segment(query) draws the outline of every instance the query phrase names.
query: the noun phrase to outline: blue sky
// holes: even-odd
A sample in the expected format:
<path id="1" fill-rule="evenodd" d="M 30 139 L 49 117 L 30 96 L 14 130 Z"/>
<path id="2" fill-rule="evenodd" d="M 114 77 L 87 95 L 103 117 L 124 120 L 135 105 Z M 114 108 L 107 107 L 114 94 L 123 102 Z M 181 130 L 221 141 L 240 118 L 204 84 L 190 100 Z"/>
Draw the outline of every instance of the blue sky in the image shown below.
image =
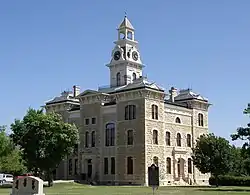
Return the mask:
<path id="1" fill-rule="evenodd" d="M 125 1 L 100 1 L 94 0 L 88 1 L 76 0 L 72 1 L 60 0 L 45 0 L 41 1 L 23 0 L 1 1 L 0 8 L 0 84 L 2 96 L 1 100 L 0 125 L 10 125 L 15 118 L 21 118 L 29 107 L 38 108 L 47 100 L 52 98 L 65 89 L 71 89 L 74 84 L 80 85 L 82 90 L 90 88 L 95 89 L 99 86 L 109 84 L 109 69 L 104 65 L 110 61 L 113 42 L 117 37 L 116 28 L 122 20 L 125 10 L 136 31 L 135 37 L 139 42 L 142 59 L 146 66 L 145 73 L 149 79 L 168 89 L 172 86 L 179 88 L 186 88 L 190 87 L 195 91 L 207 97 L 213 105 L 210 109 L 209 120 L 210 131 L 229 139 L 229 135 L 239 126 L 244 125 L 249 121 L 248 117 L 243 115 L 242 111 L 250 100 L 249 86 L 250 80 L 249 74 L 250 50 L 250 1 L 246 0 L 212 0 L 208 1 L 192 0 L 180 0 L 172 1 L 168 0 L 140 1 L 129 0 Z"/>

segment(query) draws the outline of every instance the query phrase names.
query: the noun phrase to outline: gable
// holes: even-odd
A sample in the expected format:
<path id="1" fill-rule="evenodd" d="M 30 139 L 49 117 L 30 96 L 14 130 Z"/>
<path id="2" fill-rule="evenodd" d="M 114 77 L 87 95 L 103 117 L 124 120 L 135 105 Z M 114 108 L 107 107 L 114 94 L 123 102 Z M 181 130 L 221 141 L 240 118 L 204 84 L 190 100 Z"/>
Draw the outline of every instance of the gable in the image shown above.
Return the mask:
<path id="1" fill-rule="evenodd" d="M 86 90 L 84 91 L 77 96 L 78 97 L 80 97 L 90 95 L 94 95 L 99 94 L 99 92 L 94 90 Z"/>

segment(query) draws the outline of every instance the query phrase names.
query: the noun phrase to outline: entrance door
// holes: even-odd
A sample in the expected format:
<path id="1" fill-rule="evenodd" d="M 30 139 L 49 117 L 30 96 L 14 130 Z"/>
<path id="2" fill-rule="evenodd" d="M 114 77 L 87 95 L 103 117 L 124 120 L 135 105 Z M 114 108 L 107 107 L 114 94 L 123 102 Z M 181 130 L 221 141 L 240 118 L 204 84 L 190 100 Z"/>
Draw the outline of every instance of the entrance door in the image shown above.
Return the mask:
<path id="1" fill-rule="evenodd" d="M 87 177 L 90 178 L 92 177 L 92 164 L 91 159 L 88 160 L 87 169 Z"/>
<path id="2" fill-rule="evenodd" d="M 181 169 L 180 171 L 181 167 L 180 169 L 181 163 L 179 158 L 177 164 L 178 177 L 180 177 L 181 173 Z"/>
<path id="3" fill-rule="evenodd" d="M 178 177 L 184 177 L 184 159 L 180 158 L 179 158 L 177 162 L 177 167 Z"/>

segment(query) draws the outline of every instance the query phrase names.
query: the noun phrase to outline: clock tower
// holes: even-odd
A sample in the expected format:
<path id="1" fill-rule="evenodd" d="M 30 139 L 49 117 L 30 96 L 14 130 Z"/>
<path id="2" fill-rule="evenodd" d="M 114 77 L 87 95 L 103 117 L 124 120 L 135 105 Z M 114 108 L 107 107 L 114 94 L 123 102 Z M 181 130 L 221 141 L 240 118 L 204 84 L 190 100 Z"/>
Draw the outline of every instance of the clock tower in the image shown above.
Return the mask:
<path id="1" fill-rule="evenodd" d="M 142 70 L 144 66 L 142 63 L 138 46 L 138 42 L 135 39 L 135 32 L 134 28 L 131 23 L 128 19 L 126 15 L 122 22 L 117 30 L 118 32 L 118 37 L 117 41 L 114 42 L 115 46 L 112 52 L 112 58 L 110 62 L 107 66 L 109 67 L 110 71 L 110 83 L 111 87 L 116 87 L 126 85 L 130 83 L 132 83 L 137 79 L 142 76 Z"/>

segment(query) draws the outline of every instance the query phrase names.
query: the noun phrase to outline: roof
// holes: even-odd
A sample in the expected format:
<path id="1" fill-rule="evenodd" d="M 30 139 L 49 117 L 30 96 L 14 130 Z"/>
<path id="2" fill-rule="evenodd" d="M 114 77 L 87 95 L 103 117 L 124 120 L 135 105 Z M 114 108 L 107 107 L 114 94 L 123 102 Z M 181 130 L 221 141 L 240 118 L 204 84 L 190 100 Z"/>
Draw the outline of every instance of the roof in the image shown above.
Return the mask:
<path id="1" fill-rule="evenodd" d="M 115 87 L 103 88 L 99 88 L 98 91 L 104 93 L 113 93 L 125 91 L 141 88 L 147 88 L 163 92 L 165 91 L 164 88 L 161 87 L 154 82 L 149 82 L 146 77 L 142 77 L 133 81 L 133 82 L 126 85 Z"/>
<path id="2" fill-rule="evenodd" d="M 79 100 L 77 99 L 73 96 L 73 92 L 69 91 L 63 91 L 61 94 L 61 96 L 56 97 L 51 100 L 47 101 L 46 104 L 47 105 L 59 103 L 65 102 L 69 101 L 73 103 L 79 103 Z"/>
<path id="3" fill-rule="evenodd" d="M 134 30 L 134 28 L 131 23 L 128 19 L 127 16 L 125 16 L 121 24 L 120 24 L 118 29 L 128 28 L 132 30 Z"/>
<path id="4" fill-rule="evenodd" d="M 189 108 L 188 104 L 185 102 L 172 102 L 169 100 L 165 100 L 164 102 L 165 104 L 169 104 L 175 106 L 184 107 L 185 108 Z"/>
<path id="5" fill-rule="evenodd" d="M 204 97 L 199 94 L 194 93 L 191 89 L 183 89 L 185 90 L 180 90 L 178 95 L 175 97 L 175 101 L 187 100 L 188 99 L 195 99 L 203 101 L 208 101 L 208 99 Z"/>

